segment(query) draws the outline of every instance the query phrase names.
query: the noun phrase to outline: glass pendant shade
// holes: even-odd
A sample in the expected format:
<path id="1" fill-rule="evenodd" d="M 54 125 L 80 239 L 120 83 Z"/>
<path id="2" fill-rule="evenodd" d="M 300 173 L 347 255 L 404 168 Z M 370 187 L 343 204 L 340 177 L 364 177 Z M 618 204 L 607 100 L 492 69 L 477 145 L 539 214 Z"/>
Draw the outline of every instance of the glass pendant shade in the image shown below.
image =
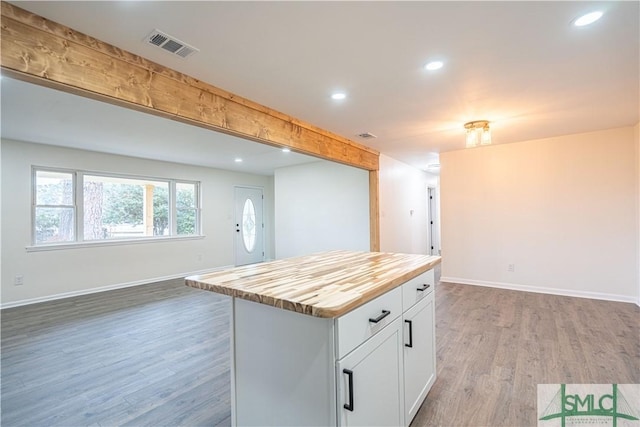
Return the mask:
<path id="1" fill-rule="evenodd" d="M 464 126 L 466 130 L 466 147 L 469 148 L 475 147 L 479 145 L 487 145 L 491 144 L 491 134 L 489 124 L 489 122 L 485 120 L 479 121 L 467 122 Z"/>

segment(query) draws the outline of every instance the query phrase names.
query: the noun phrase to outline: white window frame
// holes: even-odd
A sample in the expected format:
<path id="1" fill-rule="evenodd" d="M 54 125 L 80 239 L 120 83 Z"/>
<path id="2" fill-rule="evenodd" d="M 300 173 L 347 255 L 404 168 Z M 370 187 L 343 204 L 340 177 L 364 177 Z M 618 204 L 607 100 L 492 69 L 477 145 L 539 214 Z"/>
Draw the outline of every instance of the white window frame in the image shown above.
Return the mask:
<path id="1" fill-rule="evenodd" d="M 40 166 L 32 166 L 31 229 L 31 245 L 27 247 L 27 251 L 35 251 L 74 248 L 85 246 L 99 246 L 124 245 L 160 241 L 189 240 L 205 238 L 202 234 L 201 195 L 201 182 L 197 181 L 105 172 Z M 148 180 L 168 184 L 168 211 L 169 235 L 161 236 L 150 236 L 97 240 L 84 240 L 84 199 L 83 188 L 85 175 L 100 177 L 126 179 L 142 181 Z M 74 207 L 74 241 L 55 243 L 36 243 L 36 207 Z M 37 175 L 38 171 L 65 173 L 71 174 L 73 182 L 73 205 L 37 205 Z M 196 216 L 195 233 L 187 235 L 177 235 L 177 209 L 176 184 L 187 184 L 195 186 L 195 212 Z"/>
<path id="2" fill-rule="evenodd" d="M 32 174 L 31 219 L 31 242 L 33 246 L 54 245 L 52 244 L 36 244 L 36 237 L 37 233 L 36 226 L 36 212 L 38 207 L 47 208 L 73 208 L 74 216 L 74 223 L 73 227 L 74 235 L 74 242 L 64 242 L 55 245 L 66 245 L 74 243 L 78 238 L 78 214 L 79 214 L 77 206 L 77 175 L 74 170 L 58 168 L 40 168 L 32 167 Z M 72 179 L 72 205 L 41 205 L 37 204 L 37 173 L 38 171 L 70 174 Z"/>

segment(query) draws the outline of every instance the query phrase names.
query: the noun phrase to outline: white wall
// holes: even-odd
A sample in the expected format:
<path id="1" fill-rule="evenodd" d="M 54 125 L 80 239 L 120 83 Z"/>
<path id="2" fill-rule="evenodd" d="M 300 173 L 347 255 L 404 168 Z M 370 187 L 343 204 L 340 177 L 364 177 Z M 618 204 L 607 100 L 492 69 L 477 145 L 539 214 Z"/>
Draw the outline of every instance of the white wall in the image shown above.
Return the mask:
<path id="1" fill-rule="evenodd" d="M 365 251 L 370 251 L 369 206 L 369 173 L 364 170 L 326 161 L 321 161 L 277 169 L 274 174 L 275 226 L 275 254 L 278 259 L 329 250 L 339 249 Z"/>
<path id="2" fill-rule="evenodd" d="M 427 187 L 434 187 L 437 191 L 438 181 L 436 176 L 417 169 L 385 155 L 380 154 L 379 184 L 380 216 L 380 248 L 382 252 L 390 252 L 424 254 L 429 254 L 428 242 Z"/>
<path id="3" fill-rule="evenodd" d="M 3 267 L 2 248 L 2 231 L 3 227 L 1 225 L 2 222 L 1 219 L 3 215 L 2 212 L 2 187 L 1 183 L 2 171 L 2 153 L 4 145 L 1 139 L 0 142 L 0 306 L 1 308 L 2 296 L 2 286 L 1 286 L 3 282 L 2 277 L 3 272 L 2 265 Z"/>
<path id="4" fill-rule="evenodd" d="M 441 154 L 442 280 L 626 301 L 636 301 L 638 297 L 638 181 L 633 127 L 450 152 Z M 508 272 L 508 264 L 515 264 L 515 272 Z"/>
<path id="5" fill-rule="evenodd" d="M 1 300 L 4 306 L 18 302 L 65 294 L 83 293 L 97 288 L 148 282 L 160 278 L 175 277 L 194 272 L 234 264 L 234 185 L 263 186 L 265 198 L 266 239 L 273 241 L 273 181 L 271 177 L 243 174 L 206 168 L 34 144 L 2 140 L 2 267 Z M 203 239 L 182 241 L 170 241 L 32 252 L 24 250 L 30 244 L 31 204 L 31 165 L 79 169 L 201 181 Z M 24 275 L 24 286 L 13 286 L 13 278 L 18 274 Z M 266 257 L 272 257 L 273 243 L 268 243 Z"/>

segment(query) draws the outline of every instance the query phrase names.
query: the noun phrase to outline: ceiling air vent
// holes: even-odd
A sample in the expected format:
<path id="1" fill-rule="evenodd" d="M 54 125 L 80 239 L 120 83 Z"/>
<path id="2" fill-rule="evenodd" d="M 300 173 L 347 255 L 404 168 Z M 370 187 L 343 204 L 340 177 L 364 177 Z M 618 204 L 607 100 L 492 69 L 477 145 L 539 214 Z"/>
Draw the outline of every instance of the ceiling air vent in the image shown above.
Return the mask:
<path id="1" fill-rule="evenodd" d="M 358 134 L 358 136 L 364 139 L 370 139 L 377 138 L 377 136 L 372 134 L 368 132 L 366 132 L 364 133 Z"/>
<path id="2" fill-rule="evenodd" d="M 186 58 L 200 50 L 183 42 L 174 37 L 155 29 L 155 30 L 146 37 L 145 41 L 150 44 L 161 48 L 171 53 L 179 56 L 183 58 Z"/>

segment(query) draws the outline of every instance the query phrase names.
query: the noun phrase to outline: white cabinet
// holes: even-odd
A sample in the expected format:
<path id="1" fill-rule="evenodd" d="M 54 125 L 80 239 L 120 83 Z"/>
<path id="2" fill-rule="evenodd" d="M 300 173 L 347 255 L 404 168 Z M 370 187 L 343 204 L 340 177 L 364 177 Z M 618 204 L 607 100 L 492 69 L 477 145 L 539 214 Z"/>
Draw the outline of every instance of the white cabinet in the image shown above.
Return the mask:
<path id="1" fill-rule="evenodd" d="M 339 360 L 337 369 L 339 405 L 338 404 L 339 424 L 344 426 L 363 425 L 408 425 L 414 418 L 435 380 L 435 323 L 434 300 L 434 271 L 430 270 L 346 315 L 336 319 L 338 333 L 337 350 L 339 358 L 355 348 L 351 353 Z M 390 322 L 402 311 L 402 316 L 387 325 L 381 322 L 373 324 L 367 321 L 377 313 L 387 313 L 385 321 Z M 351 397 L 362 402 L 351 408 Z M 401 390 L 396 394 L 398 385 Z M 395 353 L 398 357 L 391 357 Z"/>
<path id="2" fill-rule="evenodd" d="M 398 318 L 337 363 L 338 389 L 340 417 L 339 426 L 399 426 L 404 425 L 403 382 L 404 378 L 402 366 L 402 340 L 401 319 Z"/>
<path id="3" fill-rule="evenodd" d="M 405 406 L 405 418 L 408 424 L 413 419 L 425 398 L 435 379 L 435 357 L 433 349 L 435 345 L 434 328 L 434 311 L 433 292 L 424 298 L 403 314 L 405 339 L 404 344 L 404 372 Z"/>
<path id="4" fill-rule="evenodd" d="M 405 426 L 410 424 L 435 379 L 435 348 L 433 271 L 428 271 L 336 319 L 314 317 L 237 298 L 233 299 L 232 334 L 232 425 L 288 426 L 314 425 L 331 426 Z"/>
<path id="5" fill-rule="evenodd" d="M 409 281 L 402 286 L 403 299 L 404 365 L 404 381 L 405 417 L 406 425 L 410 424 L 422 404 L 435 380 L 436 375 L 435 356 L 435 322 L 434 299 L 434 272 L 431 270 Z"/>
<path id="6" fill-rule="evenodd" d="M 336 391 L 334 329 L 334 319 L 319 318 L 240 299 L 235 297 L 232 307 L 231 384 L 232 425 L 243 426 L 336 426 Z"/>

